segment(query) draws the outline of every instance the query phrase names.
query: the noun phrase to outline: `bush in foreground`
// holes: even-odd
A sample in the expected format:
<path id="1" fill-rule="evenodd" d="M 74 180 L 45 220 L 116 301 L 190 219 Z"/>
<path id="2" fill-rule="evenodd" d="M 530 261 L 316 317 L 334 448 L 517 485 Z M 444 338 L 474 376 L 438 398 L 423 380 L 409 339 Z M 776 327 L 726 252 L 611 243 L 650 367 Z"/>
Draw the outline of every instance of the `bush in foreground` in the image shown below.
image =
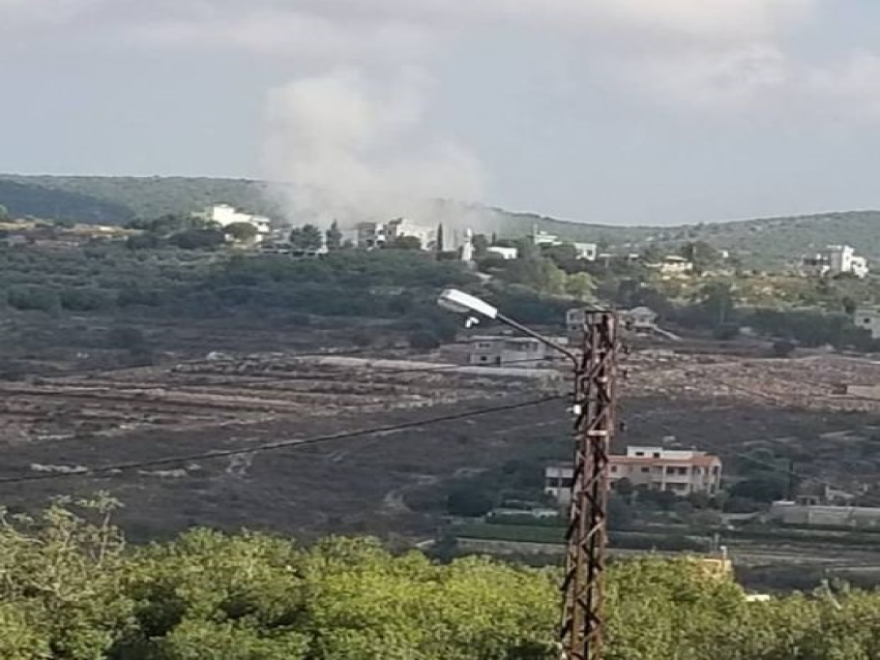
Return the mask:
<path id="1" fill-rule="evenodd" d="M 0 526 L 0 654 L 4 660 L 203 660 L 555 660 L 554 638 L 558 620 L 556 572 L 527 569 L 476 557 L 438 566 L 417 553 L 394 557 L 370 539 L 328 539 L 306 550 L 283 538 L 254 534 L 226 535 L 207 530 L 194 530 L 171 543 L 130 549 L 108 519 L 113 502 L 101 497 L 96 502 L 59 503 L 37 519 L 2 516 Z M 608 660 L 869 660 L 880 657 L 880 595 L 860 592 L 791 597 L 767 603 L 747 603 L 738 586 L 690 561 L 651 558 L 617 563 L 610 572 L 608 590 Z"/>

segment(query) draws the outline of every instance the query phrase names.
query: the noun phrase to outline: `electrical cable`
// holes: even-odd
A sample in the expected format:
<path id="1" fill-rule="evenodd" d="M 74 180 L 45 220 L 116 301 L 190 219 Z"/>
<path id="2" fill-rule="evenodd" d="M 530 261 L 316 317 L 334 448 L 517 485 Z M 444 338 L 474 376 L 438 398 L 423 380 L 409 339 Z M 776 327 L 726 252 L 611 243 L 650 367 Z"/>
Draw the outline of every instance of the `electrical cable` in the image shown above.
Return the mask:
<path id="1" fill-rule="evenodd" d="M 371 435 L 393 433 L 431 425 L 476 417 L 501 412 L 506 412 L 568 398 L 562 395 L 554 395 L 528 401 L 485 408 L 459 413 L 385 426 L 269 443 L 243 448 L 216 450 L 163 458 L 115 464 L 61 473 L 52 473 L 0 478 L 0 486 L 4 485 L 82 477 L 92 477 L 140 469 L 265 452 L 296 447 L 308 446 Z"/>

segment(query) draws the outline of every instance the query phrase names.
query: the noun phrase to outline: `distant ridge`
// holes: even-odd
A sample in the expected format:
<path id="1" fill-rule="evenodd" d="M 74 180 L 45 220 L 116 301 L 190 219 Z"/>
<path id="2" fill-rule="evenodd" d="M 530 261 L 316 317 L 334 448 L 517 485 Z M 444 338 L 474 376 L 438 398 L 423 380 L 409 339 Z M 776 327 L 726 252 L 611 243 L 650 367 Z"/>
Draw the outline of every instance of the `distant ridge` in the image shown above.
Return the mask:
<path id="1" fill-rule="evenodd" d="M 625 227 L 564 221 L 535 214 L 510 212 L 502 209 L 493 209 L 501 218 L 501 235 L 507 237 L 523 236 L 535 226 L 569 240 L 598 242 L 603 249 L 616 252 L 638 252 L 651 244 L 670 250 L 683 242 L 700 240 L 735 253 L 748 265 L 758 268 L 779 268 L 829 244 L 844 243 L 854 246 L 862 254 L 880 265 L 880 211 L 870 210 L 661 227 L 635 226 Z M 251 212 L 277 216 L 279 209 L 267 192 L 267 183 L 253 180 L 198 177 L 122 177 L 26 175 L 0 174 L 0 203 L 16 214 L 54 219 L 59 218 L 90 223 L 124 224 L 135 218 L 153 218 L 164 214 L 198 211 L 211 203 L 226 202 Z"/>

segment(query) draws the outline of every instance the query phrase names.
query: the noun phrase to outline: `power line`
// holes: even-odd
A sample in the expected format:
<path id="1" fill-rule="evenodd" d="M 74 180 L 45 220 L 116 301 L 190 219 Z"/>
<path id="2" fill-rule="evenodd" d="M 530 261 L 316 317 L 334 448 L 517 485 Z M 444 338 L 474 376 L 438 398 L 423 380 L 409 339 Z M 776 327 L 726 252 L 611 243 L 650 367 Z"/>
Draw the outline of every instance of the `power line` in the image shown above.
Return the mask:
<path id="1" fill-rule="evenodd" d="M 92 477 L 120 472 L 206 460 L 273 451 L 288 448 L 307 446 L 377 434 L 398 432 L 420 427 L 502 412 L 506 412 L 568 398 L 561 395 L 554 395 L 528 401 L 502 405 L 397 424 L 299 439 L 267 443 L 246 448 L 208 451 L 186 455 L 141 461 L 122 463 L 61 473 L 30 475 L 0 479 L 0 485 L 83 477 Z"/>

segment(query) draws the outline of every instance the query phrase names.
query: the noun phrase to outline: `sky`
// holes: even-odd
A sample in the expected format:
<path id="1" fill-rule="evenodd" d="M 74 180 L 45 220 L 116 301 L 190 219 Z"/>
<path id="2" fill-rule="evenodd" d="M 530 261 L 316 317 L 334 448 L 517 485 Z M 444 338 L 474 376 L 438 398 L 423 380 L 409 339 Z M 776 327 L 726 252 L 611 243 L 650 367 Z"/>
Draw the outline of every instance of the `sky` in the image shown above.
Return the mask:
<path id="1" fill-rule="evenodd" d="M 880 2 L 860 0 L 412 0 L 0 0 L 0 171 L 23 173 L 258 177 L 291 183 L 295 213 L 351 211 L 382 215 L 414 200 L 438 197 L 478 202 L 584 222 L 661 225 L 880 207 L 874 154 L 880 153 Z"/>

